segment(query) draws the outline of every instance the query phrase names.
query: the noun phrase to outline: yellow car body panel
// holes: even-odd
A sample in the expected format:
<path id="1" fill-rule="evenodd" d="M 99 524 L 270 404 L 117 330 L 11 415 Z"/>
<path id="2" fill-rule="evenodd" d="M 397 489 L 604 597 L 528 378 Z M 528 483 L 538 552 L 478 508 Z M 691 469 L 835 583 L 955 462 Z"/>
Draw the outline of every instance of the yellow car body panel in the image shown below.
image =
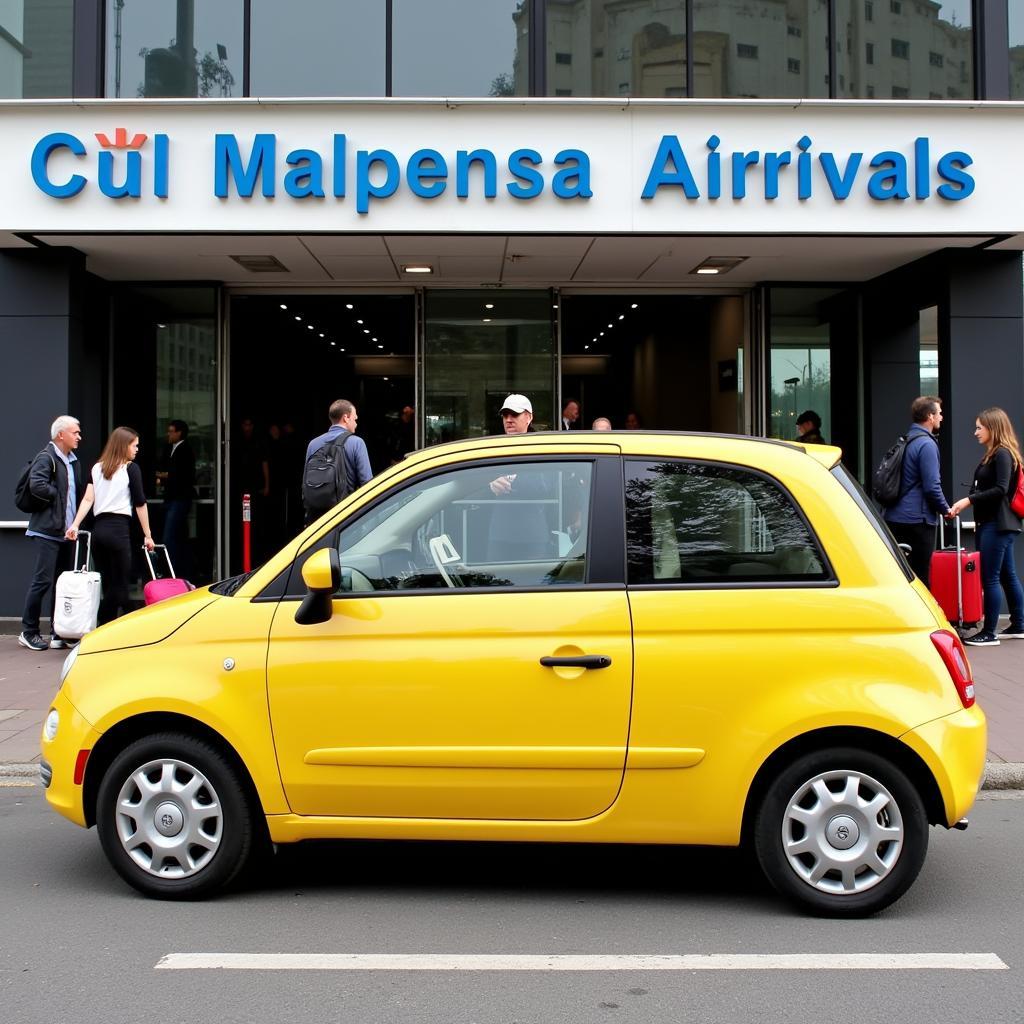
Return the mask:
<path id="1" fill-rule="evenodd" d="M 345 836 L 736 844 L 751 784 L 764 763 L 785 744 L 822 729 L 862 729 L 904 744 L 927 766 L 942 796 L 947 826 L 963 815 L 979 785 L 985 752 L 985 717 L 977 706 L 965 711 L 929 635 L 944 623 L 920 583 L 911 584 L 877 532 L 829 470 L 839 450 L 703 435 L 635 433 L 567 438 L 560 434 L 468 441 L 419 451 L 361 488 L 273 556 L 229 598 L 201 592 L 143 610 L 88 636 L 58 699 L 74 706 L 91 741 L 134 715 L 165 711 L 196 719 L 225 738 L 250 772 L 275 841 Z M 253 600 L 300 556 L 343 520 L 423 472 L 474 460 L 581 454 L 619 456 L 702 460 L 755 469 L 782 481 L 811 523 L 832 568 L 832 585 L 786 585 L 591 587 L 525 592 L 400 592 L 338 597 L 328 622 L 299 625 L 296 600 Z M 62 726 L 55 744 L 44 743 L 43 757 L 55 767 L 50 804 L 81 824 L 85 817 L 65 785 L 72 728 Z M 608 654 L 613 664 L 599 671 L 541 667 L 539 657 L 583 652 Z"/>

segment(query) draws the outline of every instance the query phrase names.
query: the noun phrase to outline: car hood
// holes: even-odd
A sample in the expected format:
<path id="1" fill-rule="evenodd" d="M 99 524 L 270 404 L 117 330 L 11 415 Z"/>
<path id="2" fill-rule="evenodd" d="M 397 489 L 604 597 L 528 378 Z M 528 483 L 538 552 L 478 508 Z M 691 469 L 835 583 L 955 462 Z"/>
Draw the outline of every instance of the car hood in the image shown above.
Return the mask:
<path id="1" fill-rule="evenodd" d="M 157 644 L 165 639 L 206 607 L 222 598 L 210 592 L 208 588 L 202 588 L 140 609 L 102 626 L 86 635 L 81 642 L 80 653 L 84 655 L 127 648 Z"/>

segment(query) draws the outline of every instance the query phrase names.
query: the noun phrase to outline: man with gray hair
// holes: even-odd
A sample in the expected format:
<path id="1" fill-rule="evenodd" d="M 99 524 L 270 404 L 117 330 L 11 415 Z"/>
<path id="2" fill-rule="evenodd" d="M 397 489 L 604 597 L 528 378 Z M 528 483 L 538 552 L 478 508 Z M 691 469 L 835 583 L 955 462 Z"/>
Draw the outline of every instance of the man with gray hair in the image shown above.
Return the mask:
<path id="1" fill-rule="evenodd" d="M 75 454 L 81 439 L 81 428 L 77 418 L 62 414 L 51 424 L 51 442 L 33 458 L 29 469 L 28 490 L 32 509 L 26 534 L 35 546 L 35 567 L 26 597 L 18 643 L 33 651 L 64 648 L 70 645 L 52 631 L 49 643 L 40 636 L 40 617 L 44 601 L 50 601 L 52 622 L 52 597 L 57 577 L 63 571 L 72 567 L 73 544 L 65 539 L 65 532 L 73 523 L 84 492 L 80 462 Z"/>

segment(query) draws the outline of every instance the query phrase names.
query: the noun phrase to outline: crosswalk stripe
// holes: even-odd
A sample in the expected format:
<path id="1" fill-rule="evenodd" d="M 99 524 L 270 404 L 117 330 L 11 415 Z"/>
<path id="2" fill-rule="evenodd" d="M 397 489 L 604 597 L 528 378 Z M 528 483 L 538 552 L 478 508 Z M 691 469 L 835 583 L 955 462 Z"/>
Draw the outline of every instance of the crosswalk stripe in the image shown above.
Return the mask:
<path id="1" fill-rule="evenodd" d="M 624 955 L 560 954 L 552 955 L 329 953 L 170 953 L 156 963 L 155 970 L 297 970 L 338 971 L 553 971 L 574 972 L 601 971 L 844 970 L 1007 970 L 1009 966 L 993 953 L 855 953 Z"/>

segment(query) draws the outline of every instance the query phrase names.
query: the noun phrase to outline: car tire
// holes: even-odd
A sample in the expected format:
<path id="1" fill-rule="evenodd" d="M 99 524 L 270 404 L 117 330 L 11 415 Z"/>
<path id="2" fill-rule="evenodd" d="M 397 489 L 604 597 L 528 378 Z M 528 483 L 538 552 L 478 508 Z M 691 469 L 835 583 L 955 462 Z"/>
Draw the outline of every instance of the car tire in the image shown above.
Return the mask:
<path id="1" fill-rule="evenodd" d="M 754 841 L 758 861 L 771 884 L 782 894 L 813 914 L 836 917 L 861 917 L 871 915 L 892 904 L 906 892 L 919 873 L 927 851 L 928 821 L 922 798 L 905 773 L 885 757 L 854 748 L 839 748 L 805 754 L 786 767 L 772 780 L 755 816 Z"/>
<path id="2" fill-rule="evenodd" d="M 132 743 L 113 760 L 103 777 L 98 790 L 96 816 L 98 834 L 106 856 L 123 879 L 146 896 L 159 899 L 201 899 L 227 887 L 243 869 L 252 851 L 256 832 L 254 812 L 236 770 L 218 749 L 206 742 L 184 734 L 168 733 L 145 737 Z"/>

